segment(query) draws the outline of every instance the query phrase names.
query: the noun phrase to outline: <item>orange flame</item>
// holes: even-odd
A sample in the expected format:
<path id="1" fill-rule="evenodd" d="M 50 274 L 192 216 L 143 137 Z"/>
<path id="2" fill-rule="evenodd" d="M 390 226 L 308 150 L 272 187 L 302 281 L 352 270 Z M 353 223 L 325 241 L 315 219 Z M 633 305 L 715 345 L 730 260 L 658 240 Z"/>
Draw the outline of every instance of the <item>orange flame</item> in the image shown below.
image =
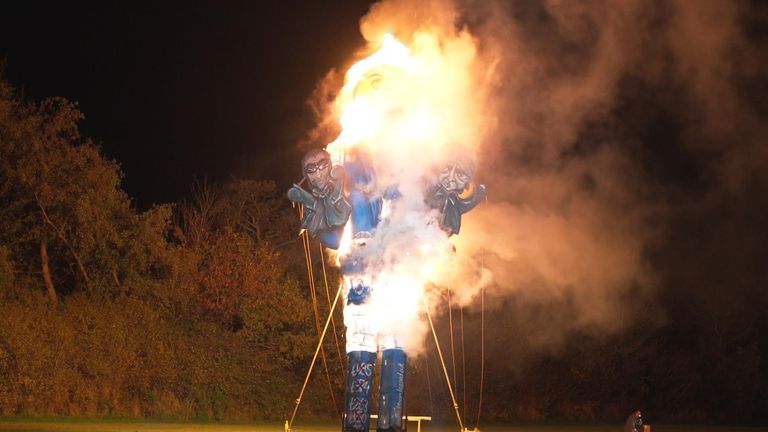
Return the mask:
<path id="1" fill-rule="evenodd" d="M 443 156 L 472 141 L 474 134 L 467 108 L 473 89 L 469 71 L 474 53 L 474 42 L 464 33 L 446 42 L 439 35 L 423 32 L 415 34 L 411 46 L 407 46 L 389 34 L 384 35 L 379 49 L 350 67 L 345 76 L 345 82 L 335 102 L 335 109 L 342 131 L 326 148 L 335 164 L 343 165 L 351 149 L 358 148 L 371 155 L 380 185 L 397 184 L 403 196 L 394 206 L 397 213 L 387 216 L 386 202 L 382 217 L 390 218 L 389 229 L 397 232 L 388 234 L 386 244 L 379 244 L 376 253 L 397 258 L 387 261 L 373 276 L 376 317 L 381 328 L 398 328 L 417 334 L 421 299 L 427 286 L 446 276 L 454 258 L 447 236 L 436 226 L 434 212 L 423 204 L 423 178 Z M 351 224 L 347 224 L 341 245 L 335 257 L 337 262 L 352 251 Z"/>

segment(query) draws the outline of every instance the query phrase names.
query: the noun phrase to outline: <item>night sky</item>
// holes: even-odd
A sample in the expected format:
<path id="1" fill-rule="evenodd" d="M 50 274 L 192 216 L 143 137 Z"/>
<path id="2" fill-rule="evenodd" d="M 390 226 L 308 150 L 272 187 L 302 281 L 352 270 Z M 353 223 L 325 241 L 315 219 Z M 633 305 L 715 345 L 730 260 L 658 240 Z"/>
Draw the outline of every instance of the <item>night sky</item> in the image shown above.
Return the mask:
<path id="1" fill-rule="evenodd" d="M 106 155 L 118 161 L 124 173 L 124 187 L 139 208 L 183 198 L 196 178 L 222 182 L 231 177 L 276 180 L 284 186 L 297 174 L 294 166 L 301 154 L 296 145 L 311 128 L 313 119 L 306 102 L 318 82 L 330 69 L 346 66 L 364 43 L 357 26 L 370 4 L 364 1 L 307 2 L 297 1 L 263 2 L 227 2 L 224 8 L 213 2 L 172 2 L 98 2 L 91 4 L 20 2 L 3 6 L 0 16 L 0 58 L 5 61 L 5 78 L 34 100 L 58 95 L 77 102 L 87 118 L 81 124 L 81 133 L 101 144 Z"/>

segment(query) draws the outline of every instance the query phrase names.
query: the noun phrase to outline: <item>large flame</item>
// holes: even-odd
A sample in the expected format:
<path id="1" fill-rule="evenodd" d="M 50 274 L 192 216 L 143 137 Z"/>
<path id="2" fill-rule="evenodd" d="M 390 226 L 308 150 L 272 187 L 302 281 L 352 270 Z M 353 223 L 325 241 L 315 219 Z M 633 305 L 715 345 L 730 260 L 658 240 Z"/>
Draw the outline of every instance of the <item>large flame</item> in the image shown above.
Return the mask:
<path id="1" fill-rule="evenodd" d="M 373 240 L 362 250 L 355 250 L 348 223 L 338 254 L 339 258 L 354 252 L 375 258 L 368 263 L 374 285 L 372 300 L 379 327 L 386 333 L 418 335 L 405 346 L 412 352 L 420 346 L 422 323 L 419 319 L 423 297 L 428 288 L 442 284 L 453 273 L 456 256 L 447 236 L 436 223 L 436 212 L 424 205 L 424 185 L 431 172 L 451 153 L 461 152 L 471 157 L 477 131 L 473 127 L 472 83 L 470 70 L 475 51 L 473 41 L 465 33 L 448 39 L 436 33 L 416 32 L 408 47 L 389 33 L 381 36 L 379 49 L 350 67 L 345 76 L 345 82 L 335 102 L 335 112 L 342 130 L 338 137 L 326 147 L 335 164 L 344 165 L 352 149 L 360 149 L 371 157 L 378 183 L 375 193 L 381 193 L 388 186 L 396 185 L 403 196 L 387 208 L 385 200 L 384 216 Z"/>

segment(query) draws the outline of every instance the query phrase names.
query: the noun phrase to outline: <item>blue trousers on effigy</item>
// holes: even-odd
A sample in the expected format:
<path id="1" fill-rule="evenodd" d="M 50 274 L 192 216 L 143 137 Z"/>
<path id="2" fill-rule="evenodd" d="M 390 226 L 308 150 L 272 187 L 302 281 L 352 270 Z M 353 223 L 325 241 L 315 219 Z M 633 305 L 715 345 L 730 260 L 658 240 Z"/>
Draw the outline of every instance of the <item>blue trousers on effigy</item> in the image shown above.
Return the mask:
<path id="1" fill-rule="evenodd" d="M 346 379 L 346 390 L 344 423 L 343 432 L 368 432 L 370 422 L 371 406 L 371 400 L 374 372 L 377 353 L 364 351 L 353 351 L 348 354 L 348 371 Z"/>

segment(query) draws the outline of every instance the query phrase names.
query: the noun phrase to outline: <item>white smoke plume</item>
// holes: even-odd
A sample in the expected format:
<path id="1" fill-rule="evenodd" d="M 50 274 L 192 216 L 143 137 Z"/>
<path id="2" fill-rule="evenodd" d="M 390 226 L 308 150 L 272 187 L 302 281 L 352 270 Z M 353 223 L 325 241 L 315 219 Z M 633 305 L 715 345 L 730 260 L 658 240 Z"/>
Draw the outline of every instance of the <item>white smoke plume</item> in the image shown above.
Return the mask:
<path id="1" fill-rule="evenodd" d="M 745 103 L 739 83 L 758 78 L 767 65 L 765 51 L 744 33 L 744 19 L 752 11 L 750 3 L 704 0 L 699 2 L 597 1 L 430 1 L 386 0 L 374 5 L 361 22 L 361 32 L 374 48 L 385 33 L 392 33 L 426 61 L 414 80 L 397 91 L 428 102 L 430 111 L 438 114 L 425 132 L 408 137 L 381 135 L 376 138 L 386 144 L 371 151 L 381 183 L 398 183 L 404 196 L 377 235 L 379 243 L 367 252 L 381 256 L 383 263 L 405 265 L 402 253 L 417 250 L 426 237 L 440 269 L 428 278 L 434 286 L 452 290 L 463 305 L 472 304 L 482 286 L 490 298 L 516 297 L 522 304 L 560 304 L 569 309 L 568 319 L 556 319 L 529 336 L 539 344 L 557 343 L 574 330 L 587 330 L 610 333 L 630 323 L 632 306 L 651 299 L 659 282 L 646 256 L 663 231 L 667 218 L 691 203 L 684 176 L 673 167 L 654 165 L 654 135 L 642 129 L 654 125 L 653 114 L 634 106 L 633 96 L 648 100 L 642 89 L 659 92 L 660 105 L 668 104 L 671 115 L 685 115 L 672 126 L 683 152 L 710 152 L 719 158 L 703 165 L 707 175 L 716 177 L 702 198 L 744 188 L 745 181 L 766 161 L 766 126 L 757 107 Z M 445 155 L 458 149 L 477 160 L 477 180 L 488 186 L 488 200 L 463 217 L 460 235 L 450 238 L 457 252 L 439 246 L 446 241 L 424 215 L 431 213 L 423 203 L 423 178 Z M 321 84 L 321 132 L 339 118 L 326 91 L 339 83 L 330 79 Z M 424 263 L 416 260 L 413 272 L 419 272 Z M 410 325 L 425 331 L 423 323 Z"/>

